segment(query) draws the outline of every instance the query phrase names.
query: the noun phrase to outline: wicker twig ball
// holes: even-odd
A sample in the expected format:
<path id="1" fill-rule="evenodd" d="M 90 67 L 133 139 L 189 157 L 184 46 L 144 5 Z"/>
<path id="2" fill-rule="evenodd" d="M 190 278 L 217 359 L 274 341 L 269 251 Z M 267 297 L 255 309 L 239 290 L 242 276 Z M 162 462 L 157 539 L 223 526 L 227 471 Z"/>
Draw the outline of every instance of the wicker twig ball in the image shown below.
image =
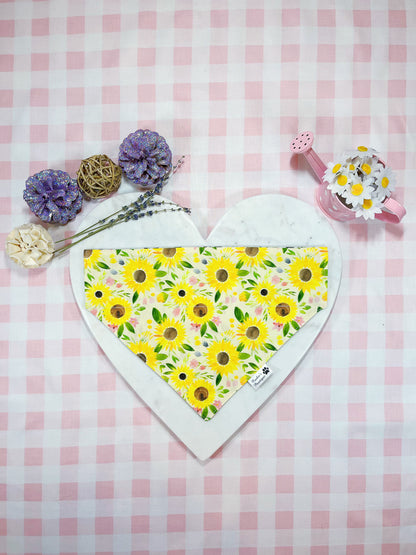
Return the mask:
<path id="1" fill-rule="evenodd" d="M 94 155 L 82 161 L 77 174 L 78 186 L 87 198 L 94 199 L 105 197 L 118 190 L 121 182 L 122 171 L 120 167 L 113 162 L 107 155 Z"/>

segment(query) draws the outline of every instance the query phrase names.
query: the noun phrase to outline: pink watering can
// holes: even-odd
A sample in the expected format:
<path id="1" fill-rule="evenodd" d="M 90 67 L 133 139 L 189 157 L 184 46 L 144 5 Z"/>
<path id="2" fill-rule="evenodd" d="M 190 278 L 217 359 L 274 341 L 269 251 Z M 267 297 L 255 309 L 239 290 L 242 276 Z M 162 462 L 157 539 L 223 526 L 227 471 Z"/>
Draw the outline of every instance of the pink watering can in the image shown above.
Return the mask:
<path id="1" fill-rule="evenodd" d="M 322 211 L 329 217 L 339 221 L 347 221 L 356 218 L 356 213 L 348 203 L 339 195 L 328 189 L 328 183 L 324 179 L 328 168 L 312 148 L 314 138 L 313 133 L 308 130 L 297 135 L 291 142 L 290 148 L 293 153 L 298 154 L 303 154 L 320 182 L 315 191 L 315 200 Z M 407 212 L 403 206 L 391 197 L 386 196 L 382 201 L 381 206 L 381 213 L 377 213 L 373 216 L 379 220 L 391 223 L 399 223 Z M 378 158 L 378 162 L 385 167 L 384 162 Z M 364 147 L 359 147 L 359 149 L 364 149 Z"/>

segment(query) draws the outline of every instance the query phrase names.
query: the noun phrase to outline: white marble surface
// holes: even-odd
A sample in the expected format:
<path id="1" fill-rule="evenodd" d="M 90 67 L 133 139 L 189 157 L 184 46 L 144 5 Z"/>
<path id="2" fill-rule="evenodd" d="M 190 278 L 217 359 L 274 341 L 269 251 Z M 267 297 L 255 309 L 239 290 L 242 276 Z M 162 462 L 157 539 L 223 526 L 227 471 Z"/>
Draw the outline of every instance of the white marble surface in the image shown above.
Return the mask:
<path id="1" fill-rule="evenodd" d="M 328 318 L 336 299 L 341 278 L 342 262 L 338 240 L 331 226 L 314 207 L 291 197 L 276 194 L 251 197 L 239 203 L 220 220 L 207 239 L 203 239 L 189 216 L 181 212 L 164 214 L 136 222 L 132 221 L 103 232 L 73 247 L 70 252 L 70 269 L 73 291 L 82 314 L 93 336 L 121 375 L 160 419 L 190 450 L 201 461 L 207 460 L 219 449 L 274 392 L 300 361 L 311 346 Z M 151 370 L 127 348 L 100 322 L 84 308 L 83 268 L 83 249 L 96 248 L 128 248 L 182 246 L 199 246 L 205 244 L 220 246 L 327 246 L 329 251 L 329 284 L 327 309 L 317 314 L 288 341 L 268 362 L 274 374 L 256 391 L 248 385 L 239 390 L 209 422 L 203 421 L 156 373 Z M 80 230 L 136 199 L 137 193 L 116 196 L 99 204 L 82 222 Z"/>

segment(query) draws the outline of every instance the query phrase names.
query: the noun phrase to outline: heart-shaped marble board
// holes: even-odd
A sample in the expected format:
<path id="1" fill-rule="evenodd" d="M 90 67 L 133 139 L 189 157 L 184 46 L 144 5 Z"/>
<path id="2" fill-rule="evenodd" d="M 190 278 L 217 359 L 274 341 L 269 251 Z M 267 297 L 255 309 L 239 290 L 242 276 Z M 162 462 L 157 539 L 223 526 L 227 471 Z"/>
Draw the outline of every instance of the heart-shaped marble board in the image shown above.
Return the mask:
<path id="1" fill-rule="evenodd" d="M 201 460 L 205 460 L 215 453 L 274 392 L 301 360 L 313 343 L 323 327 L 334 305 L 341 279 L 342 261 L 338 240 L 330 225 L 312 206 L 291 197 L 275 194 L 250 197 L 237 204 L 220 220 L 207 239 L 203 239 L 190 217 L 182 212 L 169 212 L 135 221 L 130 221 L 104 231 L 74 246 L 70 251 L 70 274 L 75 297 L 84 319 L 93 336 L 118 371 L 141 398 L 178 438 Z M 257 391 L 247 384 L 234 395 L 211 420 L 205 421 L 167 384 L 85 308 L 83 249 L 202 246 L 257 246 L 290 247 L 327 246 L 329 258 L 328 297 L 327 308 L 318 313 L 299 330 L 268 362 L 273 373 Z M 137 192 L 116 196 L 101 203 L 87 215 L 79 228 L 85 228 L 137 199 Z"/>

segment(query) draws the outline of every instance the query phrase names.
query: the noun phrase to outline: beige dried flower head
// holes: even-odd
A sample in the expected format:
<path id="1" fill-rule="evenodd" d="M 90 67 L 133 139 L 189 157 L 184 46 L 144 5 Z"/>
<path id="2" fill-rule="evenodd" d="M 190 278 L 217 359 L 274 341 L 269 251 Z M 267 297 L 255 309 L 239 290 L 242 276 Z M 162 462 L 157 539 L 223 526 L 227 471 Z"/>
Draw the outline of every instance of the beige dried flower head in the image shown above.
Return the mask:
<path id="1" fill-rule="evenodd" d="M 25 224 L 11 231 L 6 240 L 6 251 L 10 258 L 17 264 L 26 268 L 37 268 L 48 262 L 52 257 L 54 253 L 54 243 L 50 234 L 43 226 L 36 224 Z"/>

